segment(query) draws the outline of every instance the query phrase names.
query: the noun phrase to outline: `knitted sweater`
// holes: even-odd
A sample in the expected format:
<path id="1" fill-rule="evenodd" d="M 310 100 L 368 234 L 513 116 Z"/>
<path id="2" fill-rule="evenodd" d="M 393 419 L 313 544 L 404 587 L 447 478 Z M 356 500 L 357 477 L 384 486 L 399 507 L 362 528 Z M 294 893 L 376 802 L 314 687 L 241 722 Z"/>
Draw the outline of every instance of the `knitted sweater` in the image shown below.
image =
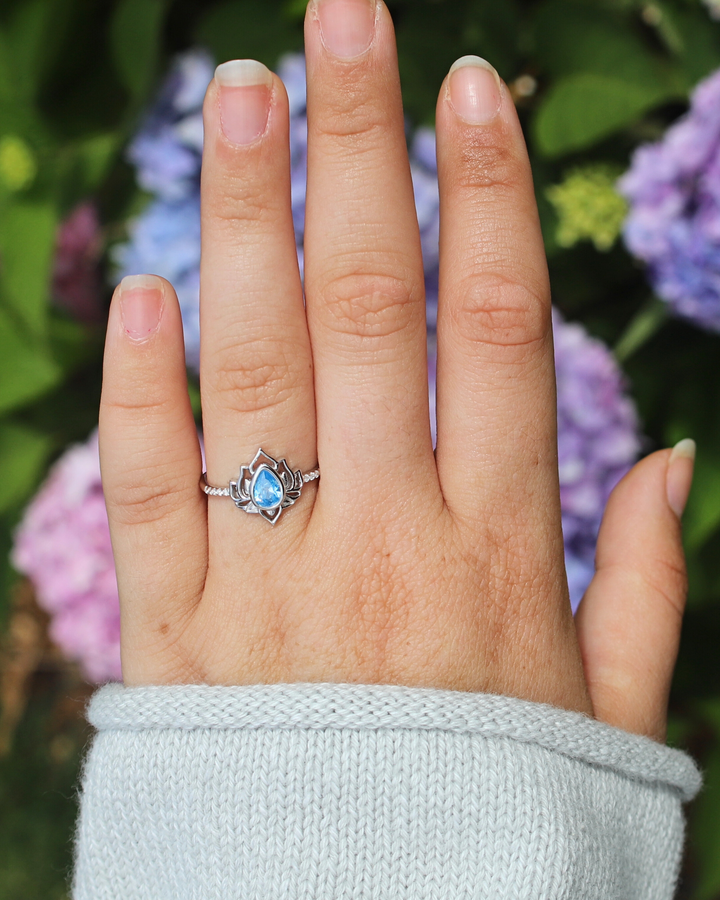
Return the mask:
<path id="1" fill-rule="evenodd" d="M 693 798 L 700 785 L 698 770 L 686 754 L 561 709 L 505 697 L 420 688 L 342 684 L 280 684 L 237 687 L 184 686 L 129 688 L 115 685 L 102 688 L 91 701 L 88 717 L 98 732 L 85 763 L 73 900 L 511 900 L 665 900 L 674 894 L 683 843 L 682 802 Z"/>

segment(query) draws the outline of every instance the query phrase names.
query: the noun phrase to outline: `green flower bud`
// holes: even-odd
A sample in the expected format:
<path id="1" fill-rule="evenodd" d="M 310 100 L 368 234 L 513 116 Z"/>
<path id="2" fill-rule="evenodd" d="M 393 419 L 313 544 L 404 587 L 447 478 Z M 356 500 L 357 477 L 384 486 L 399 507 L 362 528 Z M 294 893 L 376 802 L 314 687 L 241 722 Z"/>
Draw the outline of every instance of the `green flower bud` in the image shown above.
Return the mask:
<path id="1" fill-rule="evenodd" d="M 28 144 L 20 137 L 16 135 L 5 135 L 0 140 L 0 182 L 9 190 L 13 192 L 24 190 L 33 183 L 37 174 L 37 162 Z"/>
<path id="2" fill-rule="evenodd" d="M 612 247 L 620 233 L 627 211 L 627 201 L 615 190 L 615 183 L 622 171 L 606 164 L 590 164 L 569 172 L 563 182 L 548 189 L 546 195 L 554 207 L 559 221 L 556 236 L 558 244 L 563 247 L 570 247 L 582 240 L 591 240 L 599 251 L 607 251 Z"/>

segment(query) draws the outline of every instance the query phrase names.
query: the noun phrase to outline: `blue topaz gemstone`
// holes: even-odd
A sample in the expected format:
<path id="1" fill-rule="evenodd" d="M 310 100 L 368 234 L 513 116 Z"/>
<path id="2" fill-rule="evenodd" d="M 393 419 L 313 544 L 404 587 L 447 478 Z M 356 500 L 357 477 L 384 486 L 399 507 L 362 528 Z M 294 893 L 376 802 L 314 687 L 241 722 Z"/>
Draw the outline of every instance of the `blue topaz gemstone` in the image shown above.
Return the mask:
<path id="1" fill-rule="evenodd" d="M 251 498 L 256 507 L 265 510 L 271 510 L 277 508 L 282 502 L 284 494 L 284 490 L 281 482 L 278 476 L 270 469 L 264 467 L 255 475 L 251 488 Z"/>

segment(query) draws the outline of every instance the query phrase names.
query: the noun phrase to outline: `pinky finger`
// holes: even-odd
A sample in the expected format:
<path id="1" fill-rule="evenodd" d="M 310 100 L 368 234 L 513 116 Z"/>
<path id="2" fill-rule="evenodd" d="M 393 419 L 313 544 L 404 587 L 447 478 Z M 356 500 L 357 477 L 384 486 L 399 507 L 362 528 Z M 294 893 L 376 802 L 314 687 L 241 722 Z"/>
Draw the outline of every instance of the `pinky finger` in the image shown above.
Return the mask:
<path id="1" fill-rule="evenodd" d="M 678 649 L 687 588 L 680 519 L 691 486 L 695 445 L 690 440 L 681 442 L 673 451 L 657 451 L 637 464 L 612 492 L 604 517 L 598 541 L 596 565 L 597 570 L 577 613 L 576 622 L 586 677 L 596 717 L 608 724 L 664 742 L 667 724 L 667 701 Z"/>
<path id="2" fill-rule="evenodd" d="M 121 607 L 121 645 L 124 682 L 139 683 L 162 680 L 162 672 L 154 670 L 153 659 L 160 659 L 163 642 L 171 642 L 200 597 L 207 567 L 206 503 L 197 483 L 201 472 L 201 454 L 187 389 L 182 324 L 176 293 L 168 282 L 156 276 L 141 275 L 125 278 L 115 293 L 110 311 L 106 341 L 99 431 L 102 476 L 114 553 Z"/>

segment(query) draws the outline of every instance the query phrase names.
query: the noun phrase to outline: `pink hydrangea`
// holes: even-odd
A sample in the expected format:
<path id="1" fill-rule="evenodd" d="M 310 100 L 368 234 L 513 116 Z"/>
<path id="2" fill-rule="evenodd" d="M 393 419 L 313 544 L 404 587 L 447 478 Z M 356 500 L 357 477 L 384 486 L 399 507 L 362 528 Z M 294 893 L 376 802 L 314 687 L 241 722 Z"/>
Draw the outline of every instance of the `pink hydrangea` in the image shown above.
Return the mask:
<path id="1" fill-rule="evenodd" d="M 61 224 L 58 231 L 52 278 L 52 294 L 56 303 L 80 321 L 97 325 L 101 320 L 101 286 L 98 265 L 102 247 L 99 219 L 95 205 L 91 202 L 84 202 L 76 207 Z"/>
<path id="2" fill-rule="evenodd" d="M 101 483 L 97 431 L 86 443 L 70 447 L 54 466 L 44 484 L 27 509 L 16 533 L 12 561 L 16 569 L 29 577 L 35 587 L 38 603 L 51 617 L 50 636 L 68 657 L 79 662 L 86 677 L 94 683 L 121 680 L 119 600 L 106 510 Z"/>

